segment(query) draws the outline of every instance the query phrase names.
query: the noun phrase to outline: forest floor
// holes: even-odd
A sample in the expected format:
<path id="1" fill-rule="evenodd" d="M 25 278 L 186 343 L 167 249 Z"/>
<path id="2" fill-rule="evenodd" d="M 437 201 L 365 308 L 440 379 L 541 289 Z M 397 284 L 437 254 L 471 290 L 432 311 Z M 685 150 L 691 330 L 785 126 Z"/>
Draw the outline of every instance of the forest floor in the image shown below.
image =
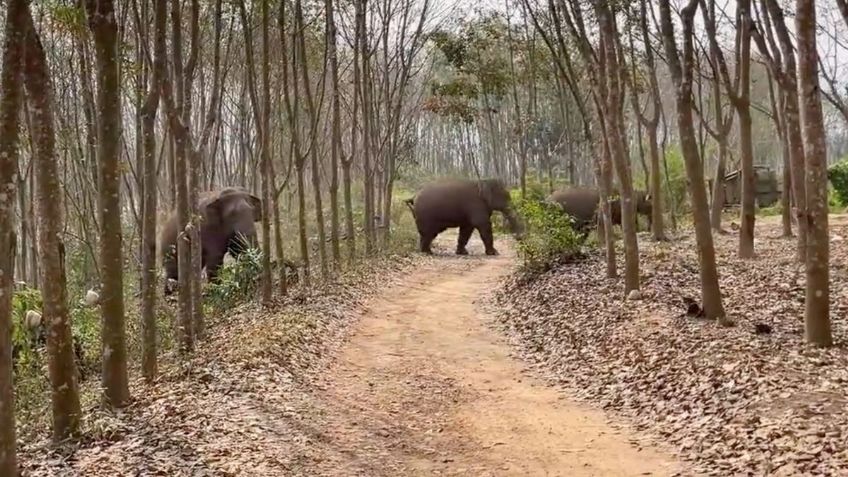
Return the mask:
<path id="1" fill-rule="evenodd" d="M 510 277 L 496 298 L 499 322 L 526 360 L 537 363 L 537 371 L 578 399 L 600 406 L 612 416 L 672 446 L 696 475 L 846 475 L 848 471 L 848 257 L 848 215 L 833 215 L 830 219 L 831 245 L 831 309 L 835 346 L 828 349 L 813 348 L 804 343 L 804 267 L 796 262 L 796 239 L 781 237 L 780 217 L 757 218 L 755 246 L 757 257 L 747 261 L 736 257 L 739 236 L 730 219 L 725 222 L 729 234 L 714 236 L 724 307 L 736 326 L 725 328 L 687 312 L 687 299 L 700 302 L 698 257 L 691 229 L 682 230 L 667 242 L 654 242 L 640 234 L 641 300 L 625 300 L 622 280 L 605 278 L 605 260 L 598 250 L 540 275 Z M 624 267 L 619 250 L 619 271 Z"/>
<path id="2" fill-rule="evenodd" d="M 156 475 L 183 476 L 230 475 L 388 476 L 409 475 L 540 476 L 673 475 L 680 466 L 669 453 L 605 419 L 602 412 L 574 402 L 542 381 L 510 355 L 510 347 L 495 330 L 492 315 L 484 311 L 483 301 L 513 269 L 513 255 L 505 240 L 498 244 L 503 256 L 483 257 L 481 244 L 474 237 L 469 258 L 452 256 L 454 236 L 447 235 L 439 242 L 436 258 L 419 257 L 365 280 L 366 296 L 356 287 L 300 298 L 302 313 L 272 316 L 254 308 L 236 314 L 225 331 L 212 335 L 191 365 L 171 370 L 154 386 L 135 385 L 136 404 L 116 415 L 98 413 L 88 417 L 89 439 L 76 447 L 47 450 L 43 444 L 25 447 L 26 475 Z"/>

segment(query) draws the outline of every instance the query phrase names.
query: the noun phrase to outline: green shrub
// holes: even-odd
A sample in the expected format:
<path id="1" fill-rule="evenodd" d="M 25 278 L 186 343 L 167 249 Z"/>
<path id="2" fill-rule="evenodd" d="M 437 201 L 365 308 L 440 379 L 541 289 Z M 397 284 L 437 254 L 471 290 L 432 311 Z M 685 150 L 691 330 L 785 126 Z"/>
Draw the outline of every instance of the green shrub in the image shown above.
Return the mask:
<path id="1" fill-rule="evenodd" d="M 766 217 L 769 216 L 777 216 L 782 214 L 783 210 L 782 204 L 779 201 L 772 206 L 768 207 L 758 208 L 757 215 Z"/>
<path id="2" fill-rule="evenodd" d="M 523 268 L 528 271 L 545 271 L 562 260 L 573 257 L 579 251 L 580 241 L 572 226 L 572 219 L 563 213 L 557 205 L 540 200 L 518 200 L 516 204 L 516 208 L 525 226 L 525 234 L 518 244 L 518 254 L 522 261 Z"/>
<path id="3" fill-rule="evenodd" d="M 12 297 L 12 342 L 14 349 L 18 350 L 17 363 L 25 365 L 34 364 L 38 365 L 38 356 L 33 346 L 35 343 L 36 336 L 29 330 L 25 326 L 24 321 L 27 311 L 32 310 L 36 311 L 40 313 L 42 308 L 42 297 L 40 291 L 26 286 L 25 288 L 15 291 Z"/>
<path id="4" fill-rule="evenodd" d="M 848 205 L 848 159 L 844 159 L 829 167 L 827 172 L 828 178 L 832 187 L 833 196 L 836 203 L 831 205 L 843 206 Z"/>
<path id="5" fill-rule="evenodd" d="M 205 295 L 207 304 L 214 311 L 224 310 L 236 305 L 253 297 L 257 289 L 262 268 L 261 259 L 262 255 L 260 250 L 255 248 L 249 248 L 239 255 L 237 259 L 223 265 L 218 271 L 217 280 L 208 284 Z"/>
<path id="6" fill-rule="evenodd" d="M 663 180 L 662 191 L 665 196 L 665 206 L 678 217 L 688 212 L 688 201 L 687 178 L 682 154 L 679 148 L 675 146 L 667 149 L 665 159 L 667 163 L 668 174 L 666 175 L 665 167 L 662 167 Z"/>

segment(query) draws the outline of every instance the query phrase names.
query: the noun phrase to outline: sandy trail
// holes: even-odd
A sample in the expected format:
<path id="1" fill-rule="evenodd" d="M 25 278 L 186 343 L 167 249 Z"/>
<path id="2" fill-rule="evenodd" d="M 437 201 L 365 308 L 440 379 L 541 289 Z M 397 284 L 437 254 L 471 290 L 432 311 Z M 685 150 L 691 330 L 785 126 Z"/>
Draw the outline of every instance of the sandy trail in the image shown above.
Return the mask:
<path id="1" fill-rule="evenodd" d="M 317 448 L 309 462 L 301 462 L 311 475 L 335 475 L 614 476 L 671 475 L 678 468 L 673 458 L 621 430 L 611 427 L 600 412 L 576 404 L 527 373 L 520 362 L 510 357 L 508 345 L 487 324 L 488 317 L 473 303 L 511 269 L 514 256 L 504 243 L 497 244 L 503 255 L 493 258 L 482 256 L 482 245 L 473 239 L 470 258 L 449 255 L 450 235 L 441 240 L 440 258 L 411 274 L 403 287 L 389 290 L 373 303 L 315 395 Z"/>

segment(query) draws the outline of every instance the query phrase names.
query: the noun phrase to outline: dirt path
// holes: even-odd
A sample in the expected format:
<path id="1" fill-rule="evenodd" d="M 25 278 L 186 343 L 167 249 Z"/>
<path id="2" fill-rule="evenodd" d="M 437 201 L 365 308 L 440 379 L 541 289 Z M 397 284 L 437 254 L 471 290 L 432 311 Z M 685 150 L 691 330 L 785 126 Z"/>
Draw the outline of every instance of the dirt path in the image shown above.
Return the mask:
<path id="1" fill-rule="evenodd" d="M 509 348 L 486 324 L 487 318 L 473 302 L 494 285 L 497 279 L 510 270 L 513 255 L 501 244 L 503 255 L 494 259 L 481 257 L 481 244 L 472 242 L 472 258 L 446 255 L 411 275 L 403 288 L 391 290 L 373 303 L 316 394 L 315 453 L 301 465 L 313 475 L 436 475 L 626 476 L 674 474 L 675 460 L 648 445 L 643 448 L 633 436 L 608 426 L 602 414 L 566 400 L 561 394 L 524 372 L 520 363 L 509 356 Z"/>

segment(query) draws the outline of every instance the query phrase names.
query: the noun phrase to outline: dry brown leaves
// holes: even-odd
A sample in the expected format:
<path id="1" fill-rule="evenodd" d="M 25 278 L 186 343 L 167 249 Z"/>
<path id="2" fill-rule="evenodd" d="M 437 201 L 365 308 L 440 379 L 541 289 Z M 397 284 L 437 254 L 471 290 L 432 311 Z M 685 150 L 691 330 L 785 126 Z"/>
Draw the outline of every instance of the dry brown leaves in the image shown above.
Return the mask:
<path id="1" fill-rule="evenodd" d="M 114 413 L 94 408 L 86 412 L 83 442 L 70 446 L 51 446 L 46 438 L 23 446 L 20 458 L 26 476 L 103 476 L 126 475 L 165 476 L 307 475 L 309 465 L 322 459 L 310 442 L 322 434 L 310 425 L 314 418 L 302 412 L 314 381 L 361 312 L 363 300 L 398 280 L 405 270 L 427 258 L 415 256 L 378 259 L 324 287 L 298 288 L 269 311 L 250 303 L 210 322 L 209 335 L 188 363 L 175 356 L 165 356 L 161 376 L 153 386 L 137 380 L 130 387 L 135 400 L 127 409 Z"/>
<path id="2" fill-rule="evenodd" d="M 848 471 L 848 322 L 848 278 L 845 267 L 848 260 L 848 226 L 843 219 L 831 223 L 832 316 L 836 347 L 821 350 L 805 345 L 803 333 L 804 272 L 794 261 L 795 239 L 778 238 L 780 225 L 771 220 L 757 225 L 757 260 L 736 259 L 738 233 L 716 237 L 725 309 L 737 325 L 726 329 L 704 319 L 687 317 L 684 299 L 700 300 L 698 268 L 693 237 L 683 235 L 668 243 L 655 243 L 640 235 L 642 300 L 625 301 L 621 281 L 606 279 L 602 256 L 596 254 L 583 261 L 562 266 L 531 281 L 512 278 L 496 296 L 501 322 L 515 339 L 526 357 L 538 363 L 544 372 L 578 396 L 601 405 L 676 447 L 698 475 L 845 475 Z"/>

